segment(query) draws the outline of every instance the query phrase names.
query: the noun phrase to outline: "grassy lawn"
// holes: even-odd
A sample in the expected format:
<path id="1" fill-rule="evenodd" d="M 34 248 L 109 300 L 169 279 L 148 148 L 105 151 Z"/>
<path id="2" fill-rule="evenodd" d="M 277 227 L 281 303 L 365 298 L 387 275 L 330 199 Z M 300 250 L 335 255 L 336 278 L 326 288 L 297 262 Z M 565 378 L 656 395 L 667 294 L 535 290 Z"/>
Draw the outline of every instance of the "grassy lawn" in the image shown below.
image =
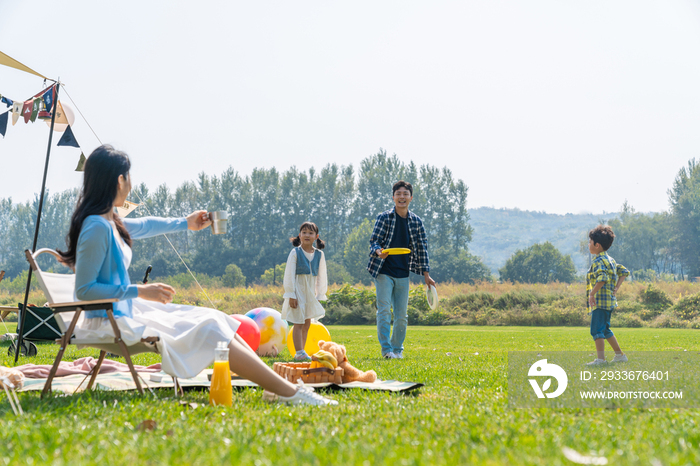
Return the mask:
<path id="1" fill-rule="evenodd" d="M 15 418 L 3 394 L 0 403 L 0 464 L 183 464 L 287 464 L 520 464 L 573 465 L 562 454 L 563 447 L 608 458 L 609 464 L 675 465 L 700 463 L 700 412 L 691 409 L 563 410 L 533 409 L 512 410 L 507 407 L 507 352 L 513 350 L 593 350 L 587 328 L 557 327 L 409 327 L 405 360 L 381 360 L 373 326 L 333 326 L 329 328 L 334 340 L 346 344 L 351 362 L 362 370 L 375 369 L 381 378 L 423 382 L 426 387 L 407 395 L 350 390 L 328 394 L 341 403 L 336 408 L 287 407 L 263 403 L 260 390 L 245 389 L 235 393 L 233 409 L 208 407 L 208 392 L 187 391 L 184 400 L 198 404 L 196 409 L 173 400 L 171 390 L 141 397 L 134 392 L 96 392 L 41 400 L 38 393 L 23 393 L 20 397 L 26 416 Z M 615 330 L 624 350 L 700 350 L 696 330 L 640 328 Z M 58 347 L 43 343 L 36 358 L 20 358 L 20 362 L 51 363 Z M 136 364 L 150 364 L 158 361 L 157 355 L 137 355 Z M 141 431 L 136 427 L 145 420 L 154 420 L 158 425 L 151 431 Z M 73 347 L 66 359 L 98 354 L 91 350 L 76 351 Z M 13 366 L 3 341 L 0 365 Z"/>

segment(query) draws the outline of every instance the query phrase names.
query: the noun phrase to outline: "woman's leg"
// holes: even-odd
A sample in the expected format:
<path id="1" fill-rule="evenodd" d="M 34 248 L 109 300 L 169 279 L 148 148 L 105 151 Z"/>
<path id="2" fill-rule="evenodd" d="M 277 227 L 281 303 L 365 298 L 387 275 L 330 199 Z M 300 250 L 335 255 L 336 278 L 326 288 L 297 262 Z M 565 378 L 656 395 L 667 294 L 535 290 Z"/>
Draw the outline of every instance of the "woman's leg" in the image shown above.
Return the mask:
<path id="1" fill-rule="evenodd" d="M 304 345 L 305 341 L 304 334 L 303 330 L 304 324 L 293 324 L 293 329 L 292 334 L 295 351 L 299 351 L 304 349 Z"/>
<path id="2" fill-rule="evenodd" d="M 236 335 L 229 345 L 229 365 L 232 371 L 244 378 L 254 382 L 263 388 L 278 395 L 285 397 L 291 397 L 296 393 L 297 387 L 281 377 L 276 373 L 259 358 L 239 335 Z"/>
<path id="3" fill-rule="evenodd" d="M 305 350 L 305 347 L 311 322 L 311 319 L 306 319 L 304 324 L 302 326 L 301 344 L 300 348 Z"/>

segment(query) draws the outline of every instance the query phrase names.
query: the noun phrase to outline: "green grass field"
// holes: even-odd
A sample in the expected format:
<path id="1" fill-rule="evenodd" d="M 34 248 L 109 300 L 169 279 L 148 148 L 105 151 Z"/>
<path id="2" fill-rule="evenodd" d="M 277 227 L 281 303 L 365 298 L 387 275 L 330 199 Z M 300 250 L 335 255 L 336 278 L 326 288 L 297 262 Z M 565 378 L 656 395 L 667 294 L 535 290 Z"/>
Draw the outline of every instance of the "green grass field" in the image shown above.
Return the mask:
<path id="1" fill-rule="evenodd" d="M 485 327 L 409 327 L 405 360 L 381 360 L 373 326 L 329 326 L 334 340 L 346 344 L 351 362 L 362 370 L 375 369 L 381 378 L 423 382 L 426 387 L 406 395 L 351 390 L 327 394 L 341 403 L 335 408 L 288 407 L 263 403 L 260 390 L 245 389 L 234 393 L 234 408 L 209 408 L 207 391 L 187 391 L 183 400 L 199 404 L 195 409 L 174 399 L 170 390 L 139 396 L 134 392 L 95 392 L 72 396 L 54 396 L 42 401 L 37 392 L 19 395 L 26 416 L 16 418 L 3 394 L 0 400 L 0 462 L 10 465 L 67 464 L 157 464 L 180 465 L 244 464 L 267 465 L 318 464 L 425 464 L 509 464 L 562 465 L 573 464 L 561 454 L 564 446 L 586 455 L 604 456 L 614 465 L 691 465 L 700 463 L 700 412 L 690 409 L 552 410 L 507 408 L 507 352 L 514 350 L 593 350 L 587 328 Z M 630 351 L 666 351 L 700 350 L 694 329 L 621 329 L 616 332 L 623 349 Z M 20 363 L 51 363 L 58 346 L 42 343 L 37 358 L 21 358 Z M 66 359 L 96 355 L 96 351 L 71 349 Z M 159 361 L 157 355 L 137 355 L 136 364 L 148 364 Z M 158 425 L 152 431 L 141 431 L 136 427 L 145 420 L 154 420 Z M 13 366 L 3 341 L 1 365 Z"/>

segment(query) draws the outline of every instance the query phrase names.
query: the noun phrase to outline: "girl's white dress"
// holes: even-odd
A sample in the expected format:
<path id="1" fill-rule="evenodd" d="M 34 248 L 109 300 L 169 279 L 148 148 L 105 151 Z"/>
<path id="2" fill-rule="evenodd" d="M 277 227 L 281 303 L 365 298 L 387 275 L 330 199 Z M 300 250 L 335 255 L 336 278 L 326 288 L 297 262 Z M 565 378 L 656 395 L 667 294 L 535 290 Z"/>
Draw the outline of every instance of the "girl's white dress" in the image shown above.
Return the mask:
<path id="1" fill-rule="evenodd" d="M 159 336 L 160 340 L 156 345 L 162 357 L 162 370 L 171 375 L 182 378 L 192 378 L 214 362 L 214 351 L 218 341 L 225 341 L 228 345 L 234 337 L 239 326 L 239 322 L 218 310 L 187 305 L 163 304 L 137 298 L 132 300 L 133 318 L 119 316 L 116 320 L 127 347 L 140 342 L 141 338 L 152 336 Z M 77 339 L 113 339 L 113 331 L 108 318 L 85 318 L 85 313 L 82 313 L 75 331 Z M 124 244 L 117 231 L 116 236 L 124 254 L 128 269 L 132 256 L 132 252 L 129 246 Z"/>
<path id="2" fill-rule="evenodd" d="M 325 310 L 319 301 L 326 300 L 327 284 L 327 272 L 325 256 L 319 249 L 321 256 L 319 266 L 318 275 L 314 276 L 310 274 L 296 274 L 297 262 L 296 247 L 290 251 L 286 265 L 284 280 L 284 302 L 281 314 L 282 318 L 294 324 L 303 324 L 306 319 L 319 319 L 325 315 Z M 289 305 L 289 298 L 295 298 L 298 304 L 296 310 Z M 313 254 L 302 250 L 309 262 L 312 262 L 316 247 Z"/>

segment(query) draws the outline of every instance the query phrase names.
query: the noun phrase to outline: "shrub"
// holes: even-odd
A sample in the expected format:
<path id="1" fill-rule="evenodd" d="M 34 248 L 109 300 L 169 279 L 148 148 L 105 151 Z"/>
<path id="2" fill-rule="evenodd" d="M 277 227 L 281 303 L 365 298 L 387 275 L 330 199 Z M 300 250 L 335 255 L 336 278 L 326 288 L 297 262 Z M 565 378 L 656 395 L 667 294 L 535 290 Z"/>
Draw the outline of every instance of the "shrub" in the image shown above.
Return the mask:
<path id="1" fill-rule="evenodd" d="M 683 320 L 692 320 L 699 316 L 700 316 L 700 294 L 696 294 L 684 297 L 679 300 L 674 307 L 674 312 L 677 317 Z"/>
<path id="2" fill-rule="evenodd" d="M 624 314 L 613 312 L 611 319 L 611 326 L 615 327 L 638 328 L 644 326 L 644 322 L 638 315 L 634 314 Z"/>
<path id="3" fill-rule="evenodd" d="M 497 309 L 503 310 L 517 307 L 528 308 L 534 304 L 543 303 L 544 299 L 533 292 L 529 290 L 519 290 L 517 291 L 507 292 L 503 294 L 495 300 L 493 307 Z"/>
<path id="4" fill-rule="evenodd" d="M 492 307 L 495 301 L 495 296 L 491 293 L 478 291 L 474 293 L 462 294 L 458 294 L 447 300 L 444 304 L 446 308 L 456 310 L 454 311 L 472 312 L 476 312 L 480 310 Z"/>
<path id="5" fill-rule="evenodd" d="M 328 284 L 348 284 L 353 282 L 353 278 L 343 265 L 332 261 L 326 260 Z"/>
<path id="6" fill-rule="evenodd" d="M 674 304 L 666 293 L 653 285 L 654 284 L 649 284 L 646 289 L 642 290 L 639 295 L 640 302 L 648 306 L 656 308 L 665 308 L 669 307 Z"/>
<path id="7" fill-rule="evenodd" d="M 652 327 L 661 328 L 685 328 L 690 324 L 687 322 L 685 322 L 679 319 L 675 316 L 667 314 L 662 314 L 655 319 L 651 324 Z"/>

